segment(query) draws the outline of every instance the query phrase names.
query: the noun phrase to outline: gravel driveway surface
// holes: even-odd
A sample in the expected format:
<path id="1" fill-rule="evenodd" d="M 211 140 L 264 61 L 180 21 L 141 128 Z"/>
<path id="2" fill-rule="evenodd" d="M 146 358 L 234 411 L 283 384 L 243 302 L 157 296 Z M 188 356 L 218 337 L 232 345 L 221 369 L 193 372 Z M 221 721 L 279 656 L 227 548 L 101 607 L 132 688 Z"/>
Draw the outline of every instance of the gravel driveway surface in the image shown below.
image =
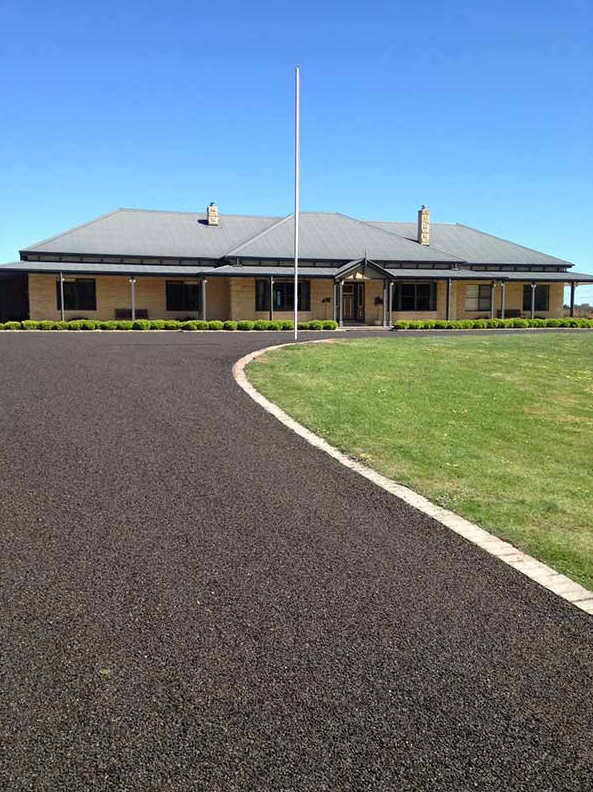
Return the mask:
<path id="1" fill-rule="evenodd" d="M 244 353 L 288 338 L 281 334 L 99 333 L 61 334 L 0 334 L 0 790 L 202 790 L 209 792 L 243 790 L 429 790 L 585 790 L 593 787 L 593 619 L 312 448 L 268 415 L 234 384 L 230 367 Z"/>

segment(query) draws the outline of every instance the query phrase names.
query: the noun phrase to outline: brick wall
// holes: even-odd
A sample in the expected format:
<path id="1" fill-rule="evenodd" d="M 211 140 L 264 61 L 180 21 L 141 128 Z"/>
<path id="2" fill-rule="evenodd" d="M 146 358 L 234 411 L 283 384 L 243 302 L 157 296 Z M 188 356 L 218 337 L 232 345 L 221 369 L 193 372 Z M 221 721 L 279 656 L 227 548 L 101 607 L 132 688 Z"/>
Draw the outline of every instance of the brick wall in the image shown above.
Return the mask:
<path id="1" fill-rule="evenodd" d="M 236 320 L 246 319 L 250 320 L 269 319 L 269 311 L 255 311 L 255 278 L 238 277 L 230 279 L 230 318 Z M 333 313 L 332 303 L 326 304 L 322 303 L 323 298 L 327 297 L 332 298 L 333 280 L 311 279 L 310 283 L 311 311 L 299 311 L 299 321 L 306 321 L 317 319 L 332 319 Z M 293 320 L 293 311 L 274 311 L 274 318 L 280 320 Z"/>
<path id="2" fill-rule="evenodd" d="M 243 277 L 231 278 L 209 277 L 206 287 L 206 310 L 208 319 L 268 319 L 268 312 L 255 312 L 255 279 Z M 116 308 L 130 308 L 130 286 L 127 276 L 97 276 L 96 281 L 97 311 L 68 311 L 65 316 L 83 316 L 92 319 L 108 320 L 114 318 Z M 187 312 L 170 312 L 166 310 L 166 280 L 184 280 L 180 278 L 138 277 L 136 285 L 136 308 L 148 310 L 150 318 L 176 318 L 191 315 Z M 29 314 L 32 319 L 60 319 L 56 298 L 56 275 L 29 275 Z M 299 312 L 299 318 L 303 321 L 314 319 L 331 319 L 333 315 L 333 280 L 311 279 L 311 310 Z M 365 280 L 365 320 L 368 325 L 381 321 L 383 307 L 374 305 L 375 298 L 383 295 L 383 279 Z M 433 312 L 393 312 L 393 321 L 400 319 L 446 319 L 446 281 L 437 281 L 437 310 Z M 451 303 L 451 319 L 473 318 L 489 316 L 489 312 L 466 312 L 465 307 L 465 286 L 473 281 L 452 282 Z M 548 312 L 536 311 L 537 316 L 558 317 L 563 316 L 564 288 L 562 283 L 552 283 L 550 287 L 550 304 Z M 506 285 L 506 309 L 522 311 L 523 283 L 512 282 Z M 501 290 L 499 283 L 495 290 L 495 311 L 500 310 Z M 273 315 L 278 319 L 292 319 L 292 311 L 277 312 Z M 323 298 L 330 298 L 330 303 L 324 305 Z"/>
<path id="3" fill-rule="evenodd" d="M 108 320 L 115 318 L 115 309 L 131 308 L 130 284 L 127 276 L 96 276 L 96 311 L 66 311 L 66 317 L 79 316 L 91 319 Z M 148 310 L 150 319 L 173 318 L 195 315 L 190 312 L 175 312 L 166 310 L 166 280 L 185 280 L 181 278 L 138 277 L 136 284 L 136 308 Z M 60 320 L 60 312 L 57 307 L 55 275 L 29 275 L 29 312 L 32 319 Z M 229 278 L 210 278 L 206 285 L 206 310 L 208 319 L 227 319 L 229 312 Z"/>
<path id="4" fill-rule="evenodd" d="M 549 288 L 549 311 L 543 311 L 536 310 L 535 315 L 541 317 L 562 317 L 563 313 L 564 293 L 564 285 L 560 283 L 550 283 Z M 505 297 L 505 310 L 520 311 L 526 317 L 530 317 L 530 311 L 523 312 L 523 292 L 524 282 L 507 282 Z M 484 312 L 466 311 L 465 307 L 466 293 L 466 286 L 472 283 L 483 283 L 483 281 L 465 281 L 457 284 L 458 294 L 458 300 L 457 313 L 453 316 L 460 319 L 471 318 L 490 318 L 490 312 Z M 500 283 L 496 283 L 494 298 L 495 317 L 501 309 L 502 296 Z"/>

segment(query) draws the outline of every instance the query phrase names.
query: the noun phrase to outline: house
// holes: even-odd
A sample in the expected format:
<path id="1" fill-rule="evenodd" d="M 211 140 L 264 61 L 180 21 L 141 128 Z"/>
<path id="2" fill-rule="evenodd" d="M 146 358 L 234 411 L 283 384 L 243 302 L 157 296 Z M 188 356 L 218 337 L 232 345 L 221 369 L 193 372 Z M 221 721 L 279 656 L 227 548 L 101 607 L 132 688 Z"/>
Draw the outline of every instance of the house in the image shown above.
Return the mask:
<path id="1" fill-rule="evenodd" d="M 211 203 L 203 213 L 119 209 L 21 250 L 18 262 L 0 265 L 0 319 L 126 318 L 291 319 L 293 308 L 293 260 L 294 217 L 224 215 Z M 353 323 L 386 325 L 399 319 L 455 319 L 523 316 L 562 317 L 564 285 L 571 285 L 572 307 L 577 283 L 593 283 L 593 276 L 571 272 L 573 264 L 460 224 L 431 223 L 427 207 L 420 208 L 417 222 L 378 222 L 357 220 L 338 213 L 301 212 L 299 226 L 299 316 L 302 320 L 335 318 L 341 325 Z"/>

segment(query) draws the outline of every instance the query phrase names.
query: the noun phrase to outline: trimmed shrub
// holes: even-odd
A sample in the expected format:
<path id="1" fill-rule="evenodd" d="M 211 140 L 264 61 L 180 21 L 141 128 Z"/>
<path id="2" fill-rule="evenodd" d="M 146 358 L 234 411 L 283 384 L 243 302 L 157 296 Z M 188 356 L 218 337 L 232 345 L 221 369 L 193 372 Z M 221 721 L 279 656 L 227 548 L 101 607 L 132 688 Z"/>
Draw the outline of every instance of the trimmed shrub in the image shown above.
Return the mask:
<path id="1" fill-rule="evenodd" d="M 113 320 L 108 320 L 106 321 L 101 321 L 96 323 L 96 328 L 103 331 L 112 331 L 117 329 L 117 322 Z"/>
<path id="2" fill-rule="evenodd" d="M 223 329 L 227 331 L 236 331 L 237 329 L 237 321 L 228 320 L 223 323 Z"/>
<path id="3" fill-rule="evenodd" d="M 201 331 L 206 331 L 209 329 L 209 325 L 208 321 L 202 320 L 192 320 L 195 325 L 195 329 Z"/>
<path id="4" fill-rule="evenodd" d="M 145 331 L 150 329 L 150 321 L 141 319 L 133 321 L 132 330 Z"/>
<path id="5" fill-rule="evenodd" d="M 237 323 L 237 329 L 240 331 L 250 331 L 254 329 L 254 322 L 249 320 L 242 320 Z"/>
<path id="6" fill-rule="evenodd" d="M 408 323 L 408 329 L 413 330 L 419 330 L 423 329 L 423 322 L 419 320 L 409 320 Z"/>
<path id="7" fill-rule="evenodd" d="M 67 330 L 68 328 L 68 323 L 65 321 L 58 321 L 54 323 L 54 330 Z"/>
<path id="8" fill-rule="evenodd" d="M 336 330 L 338 326 L 337 322 L 333 320 L 325 320 L 323 323 L 323 330 Z"/>
<path id="9" fill-rule="evenodd" d="M 4 329 L 7 330 L 20 330 L 22 329 L 21 322 L 15 321 L 9 321 L 4 324 Z"/>
<path id="10" fill-rule="evenodd" d="M 294 326 L 293 322 L 289 320 L 282 320 L 280 323 L 281 330 L 285 331 L 292 330 L 293 330 Z"/>
<path id="11" fill-rule="evenodd" d="M 179 330 L 181 326 L 181 323 L 177 320 L 166 320 L 164 324 L 165 324 L 164 329 L 167 330 Z"/>
<path id="12" fill-rule="evenodd" d="M 80 320 L 80 329 L 83 330 L 95 330 L 97 326 L 97 322 L 96 321 L 86 320 Z"/>
<path id="13" fill-rule="evenodd" d="M 409 325 L 409 322 L 404 320 L 397 320 L 397 321 L 393 323 L 393 325 L 394 329 L 399 330 L 404 330 L 408 329 Z"/>
<path id="14" fill-rule="evenodd" d="M 150 329 L 153 330 L 164 330 L 165 328 L 165 324 L 166 324 L 164 320 L 152 320 L 148 323 L 150 324 Z"/>
<path id="15" fill-rule="evenodd" d="M 258 320 L 254 322 L 254 330 L 259 331 L 264 331 L 269 329 L 269 321 L 265 320 Z"/>
<path id="16" fill-rule="evenodd" d="M 442 330 L 443 329 L 448 329 L 448 322 L 445 320 L 435 320 L 434 324 L 434 328 Z"/>
<path id="17" fill-rule="evenodd" d="M 273 331 L 279 331 L 281 328 L 280 322 L 276 321 L 272 321 L 268 322 L 268 330 Z"/>
<path id="18" fill-rule="evenodd" d="M 82 323 L 81 320 L 74 320 L 72 321 L 68 321 L 67 323 L 67 327 L 66 329 L 70 331 L 77 331 L 82 329 L 81 326 Z"/>
<path id="19" fill-rule="evenodd" d="M 56 323 L 53 321 L 47 320 L 42 321 L 38 322 L 38 326 L 40 330 L 52 331 L 56 329 Z"/>
<path id="20" fill-rule="evenodd" d="M 545 327 L 545 320 L 540 318 L 534 318 L 533 320 L 529 320 L 529 325 L 536 328 L 541 327 Z"/>
<path id="21" fill-rule="evenodd" d="M 297 329 L 300 330 L 307 330 L 308 328 L 308 323 L 306 322 L 298 322 L 297 325 Z"/>
<path id="22" fill-rule="evenodd" d="M 184 321 L 181 325 L 181 329 L 184 331 L 195 331 L 198 329 L 196 321 L 188 320 L 190 321 Z"/>
<path id="23" fill-rule="evenodd" d="M 133 326 L 133 322 L 130 320 L 120 320 L 116 322 L 116 329 L 119 330 L 131 330 Z"/>
<path id="24" fill-rule="evenodd" d="M 526 320 L 521 318 L 515 318 L 510 321 L 512 321 L 512 325 L 511 326 L 515 328 L 528 328 L 530 323 Z"/>
<path id="25" fill-rule="evenodd" d="M 472 327 L 476 329 L 486 329 L 488 326 L 487 320 L 483 319 L 477 319 L 472 322 Z"/>
<path id="26" fill-rule="evenodd" d="M 219 331 L 223 329 L 224 325 L 222 321 L 217 320 L 213 320 L 208 322 L 208 328 L 206 329 L 213 331 Z"/>
<path id="27" fill-rule="evenodd" d="M 37 321 L 25 320 L 21 322 L 21 326 L 23 330 L 35 330 L 39 329 L 39 324 Z"/>
<path id="28" fill-rule="evenodd" d="M 313 320 L 308 323 L 309 327 L 309 330 L 319 331 L 323 329 L 323 322 L 318 320 Z"/>

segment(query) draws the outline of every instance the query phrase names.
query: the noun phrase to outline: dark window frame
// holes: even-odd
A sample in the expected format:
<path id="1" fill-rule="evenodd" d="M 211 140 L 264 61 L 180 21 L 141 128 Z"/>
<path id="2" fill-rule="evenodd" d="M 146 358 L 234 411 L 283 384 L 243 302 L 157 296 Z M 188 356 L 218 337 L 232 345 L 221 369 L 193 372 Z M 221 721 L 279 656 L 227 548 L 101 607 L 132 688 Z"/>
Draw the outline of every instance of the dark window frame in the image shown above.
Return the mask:
<path id="1" fill-rule="evenodd" d="M 179 312 L 200 313 L 202 309 L 202 296 L 201 283 L 197 281 L 190 282 L 178 280 L 167 280 L 165 285 L 166 295 L 166 312 Z"/>
<path id="2" fill-rule="evenodd" d="M 64 296 L 64 311 L 97 311 L 96 288 L 96 279 L 92 278 L 69 278 L 63 280 Z M 56 281 L 56 296 L 57 310 L 62 311 L 61 300 L 61 288 L 59 277 Z"/>
<path id="3" fill-rule="evenodd" d="M 273 310 L 278 312 L 287 311 L 294 311 L 294 280 L 288 279 L 274 279 L 273 288 Z M 255 283 L 255 312 L 270 312 L 270 279 L 256 278 Z M 298 302 L 299 311 L 306 312 L 311 311 L 310 288 L 310 279 L 299 279 L 298 284 L 299 293 Z"/>
<path id="4" fill-rule="evenodd" d="M 425 313 L 437 311 L 437 282 L 433 280 L 427 281 L 408 281 L 396 282 L 395 289 L 394 310 L 397 312 L 421 312 Z"/>
<path id="5" fill-rule="evenodd" d="M 465 298 L 465 308 L 466 312 L 488 312 L 492 310 L 492 288 L 490 284 L 467 284 Z M 467 287 L 476 288 L 478 289 L 477 298 L 468 298 Z M 469 308 L 467 304 L 468 299 L 477 300 L 477 308 Z"/>
<path id="6" fill-rule="evenodd" d="M 534 310 L 545 312 L 549 311 L 550 293 L 550 289 L 549 284 L 536 284 L 535 295 Z M 523 288 L 523 312 L 531 311 L 532 286 L 529 284 L 525 284 Z"/>

